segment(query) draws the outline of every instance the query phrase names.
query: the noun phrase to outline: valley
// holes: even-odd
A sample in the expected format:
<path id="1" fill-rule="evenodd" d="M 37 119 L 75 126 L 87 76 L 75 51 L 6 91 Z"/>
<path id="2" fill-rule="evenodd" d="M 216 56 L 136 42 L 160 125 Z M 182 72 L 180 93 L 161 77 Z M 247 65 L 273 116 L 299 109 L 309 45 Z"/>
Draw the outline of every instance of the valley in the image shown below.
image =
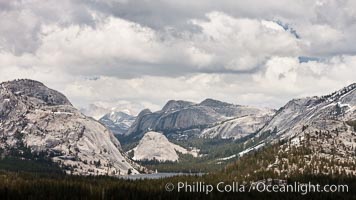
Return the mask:
<path id="1" fill-rule="evenodd" d="M 161 190 L 165 182 L 175 182 L 182 180 L 215 183 L 220 180 L 245 182 L 249 184 L 268 178 L 292 182 L 309 180 L 319 182 L 328 182 L 335 183 L 346 182 L 353 188 L 356 175 L 356 135 L 355 131 L 356 97 L 356 84 L 352 84 L 329 95 L 294 99 L 278 110 L 237 105 L 209 99 L 199 103 L 171 100 L 161 110 L 154 112 L 143 110 L 136 117 L 122 112 L 111 112 L 105 115 L 98 121 L 81 113 L 59 92 L 50 89 L 39 82 L 25 79 L 0 83 L 0 171 L 3 184 L 14 189 L 9 194 L 18 196 L 16 187 L 8 181 L 17 173 L 21 174 L 15 180 L 30 192 L 34 189 L 26 183 L 31 176 L 40 176 L 40 180 L 52 184 L 50 187 L 42 186 L 50 190 L 65 187 L 59 179 L 63 177 L 77 187 L 81 187 L 85 191 L 98 181 L 104 184 L 100 189 L 106 191 L 104 197 L 116 195 L 107 191 L 119 192 L 124 185 L 129 191 L 148 190 L 147 182 L 158 184 Z M 132 183 L 124 177 L 150 175 L 160 177 L 160 173 L 165 174 L 162 179 L 150 180 L 136 180 Z M 150 188 L 150 196 L 168 197 L 172 194 Z M 352 198 L 355 194 L 351 193 L 343 197 Z M 179 176 L 172 176 L 168 174 L 182 174 Z M 95 192 L 92 195 L 104 195 Z"/>

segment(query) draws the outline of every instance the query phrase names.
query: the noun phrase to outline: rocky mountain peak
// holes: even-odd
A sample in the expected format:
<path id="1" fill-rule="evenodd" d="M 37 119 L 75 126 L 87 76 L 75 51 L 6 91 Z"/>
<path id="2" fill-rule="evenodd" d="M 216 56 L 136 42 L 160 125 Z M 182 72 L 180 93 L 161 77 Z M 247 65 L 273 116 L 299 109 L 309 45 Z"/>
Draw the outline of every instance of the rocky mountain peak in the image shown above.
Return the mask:
<path id="1" fill-rule="evenodd" d="M 54 90 L 48 88 L 40 82 L 25 79 L 6 82 L 0 84 L 0 151 L 8 155 L 21 155 L 23 151 L 29 152 L 35 155 L 40 154 L 56 163 L 68 173 L 80 175 L 122 175 L 127 174 L 130 169 L 132 173 L 139 173 L 132 167 L 137 165 L 127 158 L 126 155 L 121 153 L 121 147 L 119 141 L 114 137 L 113 133 L 100 123 L 92 118 L 84 115 L 71 105 L 67 98 L 62 94 Z"/>
<path id="2" fill-rule="evenodd" d="M 231 104 L 217 100 L 209 98 L 208 98 L 204 100 L 198 105 L 204 106 L 215 107 L 225 106 L 229 106 L 233 104 Z"/>
<path id="3" fill-rule="evenodd" d="M 62 94 L 61 93 L 54 90 L 48 88 L 42 83 L 34 80 L 24 79 L 19 79 L 17 80 L 0 83 L 0 87 L 9 91 L 17 96 L 24 96 L 36 99 L 38 103 L 46 105 L 71 105 L 70 101 Z"/>
<path id="4" fill-rule="evenodd" d="M 151 114 L 153 112 L 151 110 L 146 108 L 147 109 L 142 110 L 138 115 L 138 116 L 142 116 L 147 114 Z"/>
<path id="5" fill-rule="evenodd" d="M 127 132 L 130 127 L 134 122 L 136 118 L 136 117 L 120 111 L 118 112 L 112 111 L 112 112 L 105 115 L 99 120 L 102 123 L 107 127 L 116 135 L 123 135 Z"/>
<path id="6" fill-rule="evenodd" d="M 194 103 L 188 101 L 178 100 L 169 100 L 163 108 L 162 111 L 169 111 L 181 109 L 189 106 L 194 105 Z"/>
<path id="7" fill-rule="evenodd" d="M 124 119 L 133 117 L 133 116 L 126 113 L 120 111 L 118 112 L 112 111 L 112 112 L 105 115 L 104 117 L 111 119 L 113 121 L 120 121 Z"/>
<path id="8" fill-rule="evenodd" d="M 184 137 L 193 137 L 198 136 L 204 133 L 204 137 L 215 137 L 236 138 L 253 133 L 261 127 L 274 113 L 274 111 L 269 109 L 263 109 L 246 106 L 240 106 L 227 103 L 212 99 L 207 99 L 198 104 L 186 101 L 169 100 L 162 110 L 153 113 L 149 111 L 145 110 L 140 113 L 126 134 L 131 136 L 136 139 L 142 137 L 145 132 L 150 131 L 156 131 L 165 133 L 169 133 L 173 137 L 184 135 Z M 227 134 L 222 135 L 222 131 Z M 228 121 L 232 123 L 223 123 Z M 247 126 L 242 125 L 243 123 Z M 220 127 L 221 125 L 225 127 Z M 208 129 L 208 131 L 203 131 Z"/>

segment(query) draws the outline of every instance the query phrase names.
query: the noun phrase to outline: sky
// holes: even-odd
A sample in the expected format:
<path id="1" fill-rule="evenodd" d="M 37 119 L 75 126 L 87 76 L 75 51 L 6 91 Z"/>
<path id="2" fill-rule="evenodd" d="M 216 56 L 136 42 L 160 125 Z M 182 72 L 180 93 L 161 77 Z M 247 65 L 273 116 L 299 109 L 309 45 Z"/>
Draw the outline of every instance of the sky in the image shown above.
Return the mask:
<path id="1" fill-rule="evenodd" d="M 212 98 L 236 104 L 275 108 L 279 108 L 292 98 L 328 94 L 356 81 L 356 0 L 251 0 L 247 1 L 225 0 L 218 1 L 208 0 L 66 0 L 59 1 L 51 0 L 0 0 L 0 81 L 27 78 L 37 80 L 65 94 L 74 105 L 79 108 L 86 107 L 90 104 L 131 110 L 135 114 L 145 107 L 157 111 L 170 99 L 199 102 L 207 98 Z"/>

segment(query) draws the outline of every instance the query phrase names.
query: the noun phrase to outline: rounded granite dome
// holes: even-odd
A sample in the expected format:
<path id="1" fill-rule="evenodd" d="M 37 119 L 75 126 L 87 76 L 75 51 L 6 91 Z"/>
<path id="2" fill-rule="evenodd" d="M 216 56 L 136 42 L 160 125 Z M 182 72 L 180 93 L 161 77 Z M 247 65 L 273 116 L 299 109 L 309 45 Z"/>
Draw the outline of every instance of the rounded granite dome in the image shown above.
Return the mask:
<path id="1" fill-rule="evenodd" d="M 14 94 L 18 96 L 23 96 L 32 97 L 38 99 L 42 103 L 46 105 L 71 105 L 70 101 L 62 94 L 60 92 L 50 89 L 47 87 L 42 83 L 37 81 L 26 79 L 17 79 L 19 80 L 10 81 L 2 83 L 1 84 L 1 88 L 5 88 Z"/>

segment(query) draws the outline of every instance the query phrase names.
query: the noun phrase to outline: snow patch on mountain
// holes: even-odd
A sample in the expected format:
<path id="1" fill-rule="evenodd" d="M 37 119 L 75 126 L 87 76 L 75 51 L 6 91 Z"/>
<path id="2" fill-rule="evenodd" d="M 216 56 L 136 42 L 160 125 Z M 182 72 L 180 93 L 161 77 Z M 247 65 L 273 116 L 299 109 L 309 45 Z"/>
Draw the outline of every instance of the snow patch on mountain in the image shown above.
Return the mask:
<path id="1" fill-rule="evenodd" d="M 105 125 L 107 127 L 116 135 L 125 135 L 130 127 L 134 122 L 136 118 L 136 117 L 123 112 L 117 112 L 113 111 L 103 116 L 99 121 Z"/>
<path id="2" fill-rule="evenodd" d="M 125 114 L 133 116 L 135 112 L 134 110 L 139 109 L 137 108 L 128 109 L 133 106 L 127 103 L 122 105 L 118 103 L 118 105 L 114 105 L 103 102 L 96 102 L 94 103 L 88 105 L 88 106 L 80 108 L 80 111 L 87 116 L 93 117 L 94 119 L 98 120 L 105 116 L 105 115 L 109 114 L 113 112 L 115 113 L 118 112 L 125 113 Z"/>

